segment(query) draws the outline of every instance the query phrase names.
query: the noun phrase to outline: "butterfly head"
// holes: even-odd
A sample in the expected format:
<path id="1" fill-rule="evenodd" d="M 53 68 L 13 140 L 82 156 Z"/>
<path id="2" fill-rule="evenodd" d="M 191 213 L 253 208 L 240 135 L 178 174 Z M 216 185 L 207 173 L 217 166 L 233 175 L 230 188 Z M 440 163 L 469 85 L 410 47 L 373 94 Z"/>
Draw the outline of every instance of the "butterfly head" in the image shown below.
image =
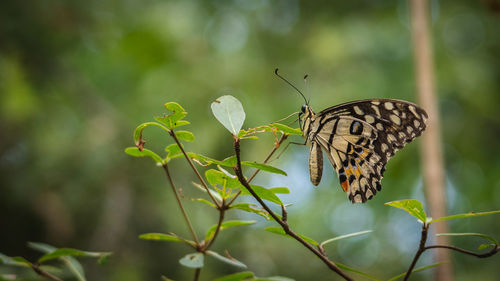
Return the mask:
<path id="1" fill-rule="evenodd" d="M 312 119 L 315 115 L 314 111 L 312 109 L 308 104 L 304 104 L 301 108 L 301 112 L 299 112 L 299 124 L 304 136 L 307 136 L 309 132 L 309 125 L 312 121 Z"/>

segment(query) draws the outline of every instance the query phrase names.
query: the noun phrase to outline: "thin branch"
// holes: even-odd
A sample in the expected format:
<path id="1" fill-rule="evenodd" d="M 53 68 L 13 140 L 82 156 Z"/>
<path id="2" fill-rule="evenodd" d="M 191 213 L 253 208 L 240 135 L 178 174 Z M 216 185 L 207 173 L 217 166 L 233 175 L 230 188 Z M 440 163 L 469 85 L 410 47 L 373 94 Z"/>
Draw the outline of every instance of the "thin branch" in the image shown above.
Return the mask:
<path id="1" fill-rule="evenodd" d="M 250 185 L 243 175 L 241 167 L 240 150 L 240 139 L 235 136 L 234 143 L 234 147 L 236 154 L 237 161 L 237 165 L 234 170 L 241 184 L 247 188 L 247 189 L 252 195 L 259 203 L 283 229 L 285 232 L 287 234 L 302 244 L 313 253 L 323 261 L 329 268 L 341 276 L 346 280 L 354 280 L 346 275 L 335 263 L 330 260 L 317 249 L 303 239 L 294 232 L 290 228 L 287 222 L 279 218 L 255 192 Z"/>
<path id="2" fill-rule="evenodd" d="M 197 245 L 199 245 L 199 241 L 193 227 L 185 210 L 179 196 L 176 188 L 169 171 L 167 163 L 166 163 L 162 165 L 162 166 L 165 172 L 171 187 L 179 206 L 181 211 L 190 231 L 193 238 Z"/>
<path id="3" fill-rule="evenodd" d="M 193 170 L 210 197 L 216 206 L 220 207 L 220 203 L 214 198 L 209 189 L 208 186 L 194 165 L 190 157 L 188 156 L 174 132 L 173 130 L 170 130 L 169 133 L 175 141 L 178 146 L 182 152 L 184 156 Z"/>
<path id="4" fill-rule="evenodd" d="M 427 238 L 429 225 L 425 223 L 424 223 L 422 227 L 420 244 L 418 249 L 406 274 L 404 278 L 404 281 L 408 280 L 418 260 L 421 255 L 425 250 L 425 245 Z"/>
<path id="5" fill-rule="evenodd" d="M 201 268 L 197 268 L 195 271 L 194 279 L 192 280 L 197 281 L 199 280 L 199 278 L 201 272 Z"/>
<path id="6" fill-rule="evenodd" d="M 283 142 L 287 139 L 289 135 L 285 134 L 283 134 L 278 142 L 273 148 L 271 151 L 266 157 L 263 162 L 263 164 L 266 164 L 272 156 L 279 148 Z M 247 181 L 249 183 L 251 182 L 260 171 L 260 169 L 256 169 L 254 172 Z M 228 206 L 230 206 L 238 197 L 241 193 L 241 189 L 231 200 L 227 205 Z"/>
<path id="7" fill-rule="evenodd" d="M 267 163 L 272 156 L 279 148 L 282 143 L 286 140 L 289 135 L 285 134 L 283 134 L 278 142 L 273 148 L 269 154 L 268 154 L 263 162 L 265 164 Z M 250 183 L 253 179 L 260 171 L 260 169 L 257 169 L 249 178 L 247 181 Z"/>
<path id="8" fill-rule="evenodd" d="M 443 245 L 431 245 L 433 246 L 428 246 L 423 249 L 425 250 L 435 248 L 442 248 L 449 249 L 480 258 L 486 258 L 494 255 L 500 251 L 500 247 L 497 245 L 492 249 L 488 252 L 484 253 L 478 253 L 464 249 L 453 246 Z"/>
<path id="9" fill-rule="evenodd" d="M 39 275 L 47 278 L 48 279 L 55 281 L 61 281 L 63 280 L 49 273 L 48 272 L 41 269 L 38 264 L 32 264 L 32 269 Z"/>
<path id="10" fill-rule="evenodd" d="M 219 220 L 212 238 L 211 239 L 202 250 L 204 251 L 208 250 L 211 245 L 213 244 L 219 233 L 225 216 L 225 211 L 227 210 L 227 206 L 223 200 L 221 205 L 223 206 L 220 208 L 219 209 Z"/>

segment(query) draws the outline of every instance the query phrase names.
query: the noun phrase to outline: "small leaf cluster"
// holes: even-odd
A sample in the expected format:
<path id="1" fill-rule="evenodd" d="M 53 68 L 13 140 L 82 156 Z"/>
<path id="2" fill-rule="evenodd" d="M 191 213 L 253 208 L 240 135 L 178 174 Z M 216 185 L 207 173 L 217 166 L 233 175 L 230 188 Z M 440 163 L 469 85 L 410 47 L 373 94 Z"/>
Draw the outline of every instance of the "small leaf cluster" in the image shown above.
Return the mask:
<path id="1" fill-rule="evenodd" d="M 58 248 L 44 243 L 32 242 L 28 242 L 29 247 L 44 254 L 34 262 L 31 262 L 24 258 L 19 256 L 15 257 L 10 257 L 0 253 L 0 262 L 7 265 L 20 267 L 31 268 L 38 274 L 53 280 L 60 280 L 50 272 L 60 273 L 65 269 L 69 271 L 73 277 L 80 281 L 86 281 L 85 272 L 80 262 L 76 258 L 84 257 L 97 259 L 98 264 L 104 265 L 112 254 L 111 252 L 93 252 L 80 250 L 69 248 Z M 52 261 L 60 262 L 60 264 L 54 265 Z"/>

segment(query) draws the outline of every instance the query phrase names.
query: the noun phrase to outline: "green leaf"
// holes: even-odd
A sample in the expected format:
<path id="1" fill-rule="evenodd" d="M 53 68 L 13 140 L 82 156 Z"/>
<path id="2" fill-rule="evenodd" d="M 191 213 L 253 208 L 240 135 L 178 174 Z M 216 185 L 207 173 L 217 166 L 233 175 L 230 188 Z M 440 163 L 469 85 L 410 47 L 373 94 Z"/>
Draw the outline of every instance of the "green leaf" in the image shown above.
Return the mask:
<path id="1" fill-rule="evenodd" d="M 269 220 L 271 219 L 269 214 L 264 210 L 256 208 L 253 207 L 257 205 L 255 205 L 250 203 L 236 203 L 238 204 L 231 205 L 230 208 L 233 209 L 239 209 L 250 213 L 254 213 L 263 217 Z"/>
<path id="2" fill-rule="evenodd" d="M 228 130 L 236 137 L 242 126 L 245 119 L 245 113 L 243 109 L 242 104 L 235 97 L 228 95 L 219 97 L 215 102 L 211 103 L 211 108 L 214 115 L 219 122 Z"/>
<path id="3" fill-rule="evenodd" d="M 478 250 L 483 250 L 489 248 L 497 246 L 494 244 L 482 244 L 478 246 Z"/>
<path id="4" fill-rule="evenodd" d="M 60 248 L 44 255 L 38 259 L 38 263 L 42 263 L 51 260 L 69 256 L 76 257 L 85 257 L 98 258 L 98 263 L 102 265 L 105 263 L 111 254 L 110 252 L 95 252 L 83 251 L 75 249 L 67 248 Z"/>
<path id="5" fill-rule="evenodd" d="M 163 275 L 161 277 L 162 281 L 175 281 L 171 279 L 170 279 Z"/>
<path id="6" fill-rule="evenodd" d="M 141 142 L 142 138 L 143 131 L 146 127 L 151 126 L 155 126 L 160 128 L 168 132 L 169 132 L 169 128 L 168 130 L 166 127 L 159 123 L 155 122 L 148 122 L 140 124 L 138 127 L 137 126 L 134 132 L 134 141 L 137 147 L 138 146 L 139 146 Z"/>
<path id="7" fill-rule="evenodd" d="M 321 244 L 323 246 L 329 243 L 339 240 L 344 239 L 361 235 L 373 232 L 372 230 L 365 230 L 367 231 L 362 231 L 348 234 L 339 236 L 323 241 Z"/>
<path id="8" fill-rule="evenodd" d="M 148 240 L 158 241 L 175 242 L 185 242 L 183 241 L 185 240 L 181 239 L 175 235 L 170 234 L 158 233 L 147 233 L 139 235 L 139 239 Z M 188 241 L 191 242 L 193 241 Z"/>
<path id="9" fill-rule="evenodd" d="M 348 266 L 338 263 L 336 263 L 338 267 L 346 271 L 349 271 L 355 273 L 364 277 L 371 280 L 379 281 L 382 280 L 374 276 L 360 271 L 352 268 Z"/>
<path id="10" fill-rule="evenodd" d="M 65 256 L 67 257 L 61 257 L 60 260 L 62 260 L 68 268 L 79 281 L 84 281 L 86 280 L 85 275 L 83 268 L 81 264 L 78 260 L 73 257 L 69 256 Z M 57 248 L 51 245 L 43 243 L 35 242 L 28 242 L 28 247 L 44 253 L 49 253 L 54 251 L 58 249 Z"/>
<path id="11" fill-rule="evenodd" d="M 210 188 L 208 188 L 209 193 L 219 202 L 223 201 L 221 195 L 217 192 Z M 197 183 L 193 182 L 191 183 L 200 190 L 206 193 L 207 193 L 207 189 L 203 186 Z"/>
<path id="12" fill-rule="evenodd" d="M 247 166 L 255 168 L 268 172 L 282 175 L 287 176 L 287 173 L 282 170 L 269 165 L 253 162 L 246 161 L 242 161 L 241 164 Z"/>
<path id="13" fill-rule="evenodd" d="M 223 160 L 222 161 L 219 165 L 229 167 L 235 167 L 237 164 L 237 159 L 235 155 L 233 155 L 228 157 Z"/>
<path id="14" fill-rule="evenodd" d="M 172 111 L 172 113 L 161 117 L 154 117 L 157 121 L 165 125 L 168 129 L 173 129 L 179 126 L 186 125 L 185 122 L 183 122 L 179 121 L 184 118 L 187 114 L 183 108 L 177 103 L 173 102 L 169 102 L 164 105 L 167 110 Z"/>
<path id="15" fill-rule="evenodd" d="M 254 281 L 293 281 L 295 280 L 290 278 L 279 276 L 273 276 L 271 277 L 259 277 L 255 279 L 252 280 Z"/>
<path id="16" fill-rule="evenodd" d="M 273 123 L 269 125 L 273 127 L 274 127 L 280 131 L 285 134 L 292 135 L 302 135 L 302 130 L 301 132 L 300 128 L 292 128 L 288 126 L 278 123 Z"/>
<path id="17" fill-rule="evenodd" d="M 193 201 L 195 201 L 203 203 L 210 206 L 214 208 L 217 208 L 217 206 L 211 202 L 205 199 L 201 198 L 194 198 Z"/>
<path id="18" fill-rule="evenodd" d="M 286 234 L 284 230 L 280 227 L 267 227 L 263 230 L 270 232 L 292 238 L 287 234 Z M 313 239 L 303 235 L 299 234 L 296 234 L 307 242 L 316 246 L 320 245 L 319 244 L 319 243 L 314 240 Z"/>
<path id="19" fill-rule="evenodd" d="M 488 235 L 479 233 L 439 233 L 435 235 L 438 236 L 474 236 L 483 238 L 490 241 L 491 242 L 496 245 L 499 245 L 497 241 L 492 237 Z"/>
<path id="20" fill-rule="evenodd" d="M 252 188 L 257 195 L 262 199 L 281 205 L 283 205 L 283 204 L 277 195 L 270 190 L 260 186 L 255 185 L 251 185 Z M 241 195 L 251 195 L 251 193 L 242 185 L 240 188 L 241 192 L 242 191 Z"/>
<path id="21" fill-rule="evenodd" d="M 275 187 L 267 189 L 269 190 L 276 194 L 289 194 L 290 192 L 290 190 L 286 187 Z"/>
<path id="22" fill-rule="evenodd" d="M 423 209 L 422 203 L 417 200 L 413 199 L 409 199 L 407 200 L 402 200 L 385 203 L 387 205 L 405 210 L 406 211 L 411 215 L 417 218 L 420 222 L 424 223 L 427 221 L 427 217 L 425 212 Z"/>
<path id="23" fill-rule="evenodd" d="M 32 263 L 22 257 L 10 257 L 0 253 L 0 262 L 7 265 L 14 266 L 27 267 L 31 267 L 32 265 Z"/>
<path id="24" fill-rule="evenodd" d="M 191 158 L 205 163 L 199 163 L 204 166 L 215 164 L 221 166 L 232 167 L 236 166 L 236 158 L 234 155 L 227 158 L 222 161 L 217 160 L 203 155 L 191 152 L 188 152 L 187 155 Z"/>
<path id="25" fill-rule="evenodd" d="M 210 250 L 206 252 L 207 254 L 212 256 L 219 260 L 234 266 L 246 269 L 247 267 L 245 264 L 233 258 L 231 258 L 225 257 L 213 251 L 210 251 Z"/>
<path id="26" fill-rule="evenodd" d="M 463 214 L 459 214 L 445 217 L 440 218 L 431 220 L 428 224 L 440 221 L 448 220 L 453 219 L 463 218 L 481 216 L 495 214 L 496 214 L 500 213 L 500 210 L 496 210 L 498 211 L 479 212 L 472 212 Z"/>
<path id="27" fill-rule="evenodd" d="M 440 263 L 436 263 L 429 265 L 417 268 L 411 271 L 413 272 L 411 273 L 416 272 L 423 271 L 423 270 L 431 268 L 444 264 L 449 263 L 447 262 L 438 262 Z M 393 281 L 405 276 L 406 274 L 406 272 L 400 274 L 396 276 L 395 276 L 388 280 L 389 281 Z"/>
<path id="28" fill-rule="evenodd" d="M 234 220 L 230 220 L 225 222 L 224 222 L 221 224 L 220 231 L 232 227 L 248 225 L 251 225 L 256 223 L 256 221 L 242 221 Z M 212 238 L 214 234 L 217 227 L 217 224 L 216 224 L 212 226 L 211 226 L 207 232 L 205 236 L 205 240 L 208 241 Z"/>
<path id="29" fill-rule="evenodd" d="M 38 259 L 38 263 L 43 263 L 43 262 L 55 259 L 66 256 L 70 256 L 79 257 L 77 256 L 83 257 L 88 256 L 83 252 L 78 250 L 67 248 L 60 248 L 52 252 L 48 253 L 44 255 Z"/>
<path id="30" fill-rule="evenodd" d="M 176 131 L 175 134 L 179 140 L 181 140 L 189 142 L 193 142 L 195 139 L 194 134 L 192 132 L 188 131 Z"/>
<path id="31" fill-rule="evenodd" d="M 181 149 L 180 148 L 176 143 L 172 144 L 171 144 L 166 147 L 165 150 L 167 153 L 167 155 L 165 161 L 168 163 L 170 160 L 182 157 L 184 156 Z"/>
<path id="32" fill-rule="evenodd" d="M 185 256 L 179 260 L 179 263 L 184 266 L 191 268 L 200 268 L 204 266 L 204 255 L 201 253 L 192 253 Z"/>
<path id="33" fill-rule="evenodd" d="M 238 179 L 234 176 L 230 176 L 230 175 L 214 169 L 210 169 L 205 172 L 205 176 L 208 182 L 213 186 L 219 185 L 220 187 L 233 188 L 237 188 L 241 186 L 241 184 Z"/>
<path id="34" fill-rule="evenodd" d="M 145 148 L 144 147 L 142 151 L 140 150 L 136 147 L 129 147 L 125 149 L 125 153 L 135 157 L 151 157 L 156 163 L 160 165 L 163 164 L 163 159 L 151 150 Z"/>
<path id="35" fill-rule="evenodd" d="M 254 277 L 254 273 L 252 272 L 248 272 L 240 272 L 224 276 L 219 278 L 213 281 L 241 281 L 249 279 Z"/>

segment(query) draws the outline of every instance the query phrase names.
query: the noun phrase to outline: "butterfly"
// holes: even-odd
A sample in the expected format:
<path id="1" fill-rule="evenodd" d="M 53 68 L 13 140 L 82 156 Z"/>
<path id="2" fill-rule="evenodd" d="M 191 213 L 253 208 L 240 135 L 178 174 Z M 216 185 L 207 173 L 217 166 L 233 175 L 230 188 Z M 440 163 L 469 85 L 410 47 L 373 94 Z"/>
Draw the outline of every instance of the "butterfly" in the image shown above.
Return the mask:
<path id="1" fill-rule="evenodd" d="M 306 141 L 310 146 L 309 166 L 310 178 L 313 185 L 318 185 L 321 180 L 323 168 L 323 156 L 322 151 L 324 151 L 337 174 L 343 191 L 347 193 L 352 203 L 365 202 L 373 198 L 381 189 L 381 182 L 387 162 L 395 153 L 413 140 L 425 130 L 428 117 L 426 111 L 413 103 L 401 100 L 391 99 L 371 99 L 354 101 L 330 107 L 318 113 L 314 112 L 301 92 L 299 92 L 307 103 L 302 106 L 299 116 L 300 128 Z M 275 70 L 277 75 L 291 85 L 288 81 L 281 77 Z"/>

